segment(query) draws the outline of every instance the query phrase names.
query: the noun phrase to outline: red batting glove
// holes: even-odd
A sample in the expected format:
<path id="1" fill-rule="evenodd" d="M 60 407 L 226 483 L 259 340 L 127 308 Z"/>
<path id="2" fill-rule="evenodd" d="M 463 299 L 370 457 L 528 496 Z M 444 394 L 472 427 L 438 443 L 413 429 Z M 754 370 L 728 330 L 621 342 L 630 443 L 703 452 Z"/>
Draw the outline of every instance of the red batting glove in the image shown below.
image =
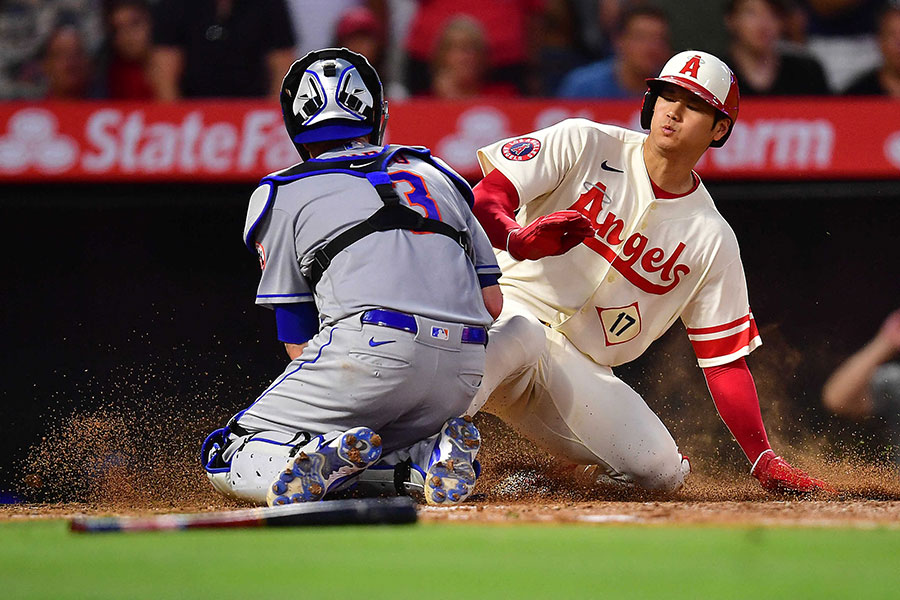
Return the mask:
<path id="1" fill-rule="evenodd" d="M 774 451 L 768 449 L 760 455 L 750 472 L 760 483 L 763 488 L 770 492 L 777 493 L 784 493 L 807 494 L 822 490 L 833 494 L 837 491 L 830 485 L 824 481 L 810 476 L 799 468 L 793 467 L 781 458 L 775 455 Z"/>
<path id="2" fill-rule="evenodd" d="M 546 256 L 558 255 L 563 254 L 595 234 L 589 218 L 574 210 L 562 210 L 538 218 L 526 226 L 510 231 L 507 241 L 507 250 L 516 260 L 536 260 Z"/>

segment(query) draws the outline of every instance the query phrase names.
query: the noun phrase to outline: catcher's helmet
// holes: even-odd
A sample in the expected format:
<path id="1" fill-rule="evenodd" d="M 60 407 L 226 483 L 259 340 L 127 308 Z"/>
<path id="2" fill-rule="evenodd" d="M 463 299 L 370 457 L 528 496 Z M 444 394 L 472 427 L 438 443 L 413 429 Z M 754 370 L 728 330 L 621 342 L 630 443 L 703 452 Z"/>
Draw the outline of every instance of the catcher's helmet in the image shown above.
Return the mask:
<path id="1" fill-rule="evenodd" d="M 738 116 L 739 100 L 739 91 L 736 79 L 730 68 L 718 58 L 705 52 L 689 50 L 675 55 L 662 68 L 659 77 L 647 79 L 648 89 L 645 93 L 641 112 L 641 126 L 645 129 L 649 129 L 657 97 L 661 86 L 666 83 L 674 84 L 695 94 L 731 121 L 728 131 L 720 140 L 711 142 L 711 147 L 721 147 L 730 135 Z"/>
<path id="2" fill-rule="evenodd" d="M 364 56 L 344 48 L 330 48 L 311 52 L 293 63 L 283 81 L 280 100 L 285 126 L 298 151 L 305 160 L 309 157 L 302 144 L 306 143 L 354 138 L 368 134 L 369 141 L 376 145 L 381 145 L 387 114 L 387 104 L 383 96 L 383 88 L 377 73 Z"/>

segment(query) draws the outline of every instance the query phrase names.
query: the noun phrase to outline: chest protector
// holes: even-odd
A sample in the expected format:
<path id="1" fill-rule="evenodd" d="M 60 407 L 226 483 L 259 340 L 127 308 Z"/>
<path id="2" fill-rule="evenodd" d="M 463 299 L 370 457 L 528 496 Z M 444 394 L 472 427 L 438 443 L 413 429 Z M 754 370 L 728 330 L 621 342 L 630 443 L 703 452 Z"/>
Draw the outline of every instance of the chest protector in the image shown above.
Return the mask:
<path id="1" fill-rule="evenodd" d="M 401 199 L 393 187 L 387 168 L 398 154 L 415 157 L 427 162 L 449 177 L 470 206 L 473 202 L 473 196 L 470 186 L 455 173 L 434 159 L 427 148 L 390 145 L 374 156 L 360 156 L 332 159 L 310 159 L 287 170 L 263 179 L 261 183 L 270 183 L 275 187 L 304 178 L 318 175 L 338 173 L 365 178 L 375 189 L 384 205 L 367 219 L 345 230 L 314 253 L 308 278 L 313 290 L 336 255 L 354 243 L 377 232 L 403 229 L 418 232 L 429 232 L 447 236 L 459 245 L 471 260 L 473 255 L 471 238 L 467 232 L 458 230 L 441 221 L 425 217 L 417 211 L 401 203 Z"/>

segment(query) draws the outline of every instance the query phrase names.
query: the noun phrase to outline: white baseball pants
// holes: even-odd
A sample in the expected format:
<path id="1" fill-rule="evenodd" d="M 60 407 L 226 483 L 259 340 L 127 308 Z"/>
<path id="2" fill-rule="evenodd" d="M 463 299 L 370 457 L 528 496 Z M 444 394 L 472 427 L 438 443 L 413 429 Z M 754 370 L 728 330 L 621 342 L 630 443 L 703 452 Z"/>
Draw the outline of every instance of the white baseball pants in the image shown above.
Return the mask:
<path id="1" fill-rule="evenodd" d="M 491 328 L 483 382 L 469 409 L 468 415 L 481 410 L 497 415 L 519 432 L 553 455 L 578 465 L 597 465 L 614 481 L 637 485 L 646 489 L 672 491 L 679 489 L 690 470 L 688 461 L 680 454 L 673 438 L 664 425 L 635 391 L 614 375 L 610 367 L 597 364 L 579 350 L 561 334 L 543 324 L 524 307 L 514 302 L 506 301 L 502 314 Z"/>

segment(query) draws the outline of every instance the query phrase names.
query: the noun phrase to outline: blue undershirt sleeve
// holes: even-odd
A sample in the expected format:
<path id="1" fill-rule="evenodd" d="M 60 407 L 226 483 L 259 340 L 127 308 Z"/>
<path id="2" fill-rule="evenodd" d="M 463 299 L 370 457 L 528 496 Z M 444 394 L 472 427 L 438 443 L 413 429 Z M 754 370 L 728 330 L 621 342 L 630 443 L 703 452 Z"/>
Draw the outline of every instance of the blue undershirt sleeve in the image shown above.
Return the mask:
<path id="1" fill-rule="evenodd" d="M 274 305 L 278 338 L 282 342 L 294 344 L 302 344 L 310 340 L 319 330 L 319 319 L 315 303 L 311 302 L 295 303 Z"/>
<path id="2" fill-rule="evenodd" d="M 500 276 L 499 274 L 489 273 L 491 274 L 480 274 L 478 275 L 480 286 L 483 288 L 498 284 Z"/>

